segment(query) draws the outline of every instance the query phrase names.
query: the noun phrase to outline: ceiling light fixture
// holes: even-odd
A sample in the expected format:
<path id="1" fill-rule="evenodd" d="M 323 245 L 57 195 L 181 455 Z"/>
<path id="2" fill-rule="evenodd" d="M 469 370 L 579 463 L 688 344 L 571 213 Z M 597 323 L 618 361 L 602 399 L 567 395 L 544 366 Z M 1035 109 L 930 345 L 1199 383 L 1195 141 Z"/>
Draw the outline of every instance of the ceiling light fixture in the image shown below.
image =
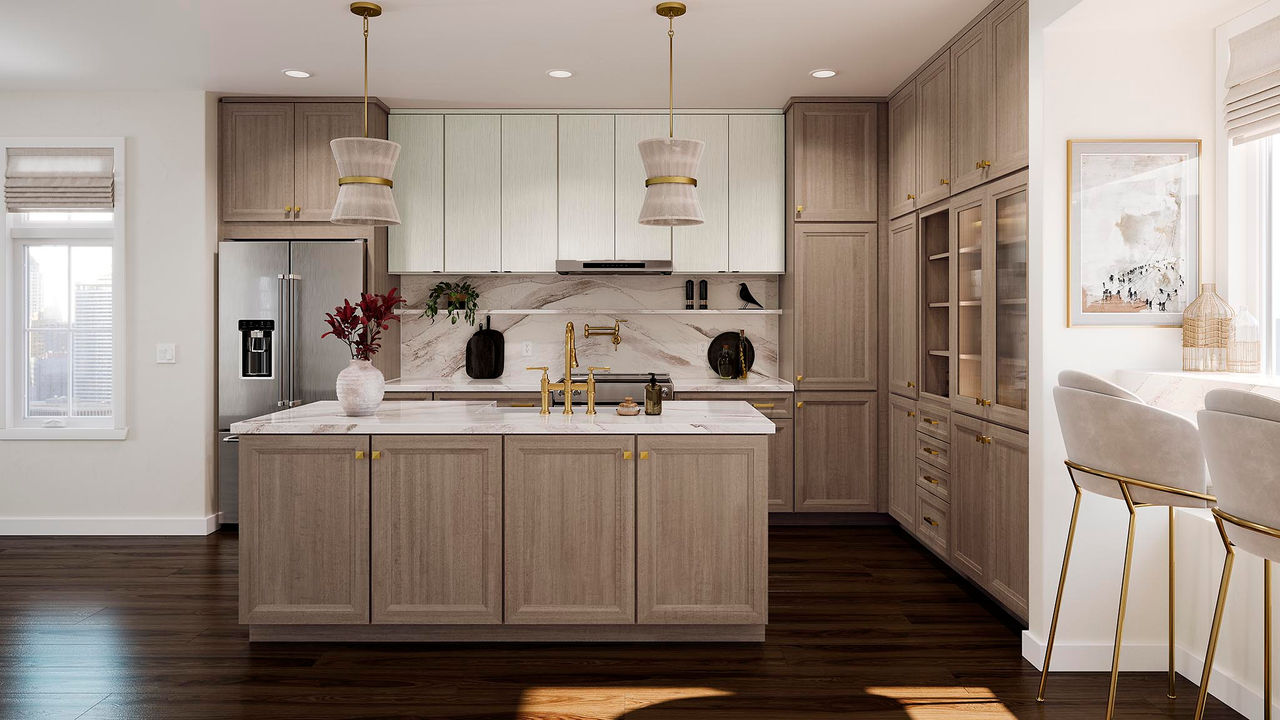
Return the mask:
<path id="1" fill-rule="evenodd" d="M 813 78 L 824 79 L 834 77 L 837 73 L 837 71 L 830 69 L 817 69 L 810 72 L 810 74 Z"/>
<path id="2" fill-rule="evenodd" d="M 553 78 L 569 78 L 573 76 L 572 71 L 561 69 L 553 69 L 547 71 L 547 75 Z"/>
<path id="3" fill-rule="evenodd" d="M 391 179 L 401 148 L 399 144 L 386 140 L 368 137 L 368 46 L 369 18 L 381 16 L 382 7 L 372 2 L 351 2 L 350 11 L 363 19 L 364 53 L 364 137 L 336 138 L 330 142 L 337 166 L 339 190 L 331 220 L 334 224 L 383 226 L 400 224 L 400 219 L 391 190 L 393 184 Z"/>
<path id="4" fill-rule="evenodd" d="M 695 177 L 705 145 L 701 140 L 674 139 L 674 18 L 684 15 L 687 8 L 682 2 L 662 2 L 655 7 L 657 14 L 669 20 L 669 137 L 643 140 L 637 144 L 647 177 L 645 181 L 646 191 L 638 222 L 643 225 L 670 227 L 703 224 L 703 216 L 696 190 L 697 182 Z"/>
<path id="5" fill-rule="evenodd" d="M 291 78 L 295 78 L 302 79 L 311 77 L 311 73 L 302 70 L 294 69 L 283 69 L 283 74 Z"/>

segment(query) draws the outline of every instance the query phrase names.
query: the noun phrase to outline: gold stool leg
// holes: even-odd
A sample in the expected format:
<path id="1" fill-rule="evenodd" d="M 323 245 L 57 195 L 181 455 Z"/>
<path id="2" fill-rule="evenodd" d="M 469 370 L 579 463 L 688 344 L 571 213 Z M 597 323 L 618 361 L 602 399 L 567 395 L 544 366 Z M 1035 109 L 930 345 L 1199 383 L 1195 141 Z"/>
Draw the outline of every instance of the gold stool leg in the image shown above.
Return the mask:
<path id="1" fill-rule="evenodd" d="M 1176 698 L 1175 683 L 1175 561 L 1174 549 L 1175 543 L 1174 509 L 1171 505 L 1168 509 L 1168 558 L 1169 570 L 1168 575 L 1169 591 L 1168 630 L 1168 687 L 1167 698 Z"/>
<path id="2" fill-rule="evenodd" d="M 1264 669 L 1264 720 L 1271 720 L 1271 684 L 1272 680 L 1271 653 L 1272 632 L 1271 623 L 1271 561 L 1264 558 L 1264 650 L 1265 654 Z"/>
<path id="3" fill-rule="evenodd" d="M 1204 666 L 1199 691 L 1195 715 L 1195 720 L 1200 720 L 1204 713 L 1213 661 L 1220 630 L 1234 559 L 1234 550 L 1228 542 L 1226 549 L 1226 555 L 1224 567 L 1207 649 L 1204 662 Z M 1221 520 L 1217 521 L 1221 532 Z"/>
<path id="4" fill-rule="evenodd" d="M 1129 583 L 1131 571 L 1133 548 L 1136 529 L 1136 509 L 1126 485 L 1121 482 L 1121 487 L 1130 515 L 1121 590 L 1114 647 L 1110 686 L 1106 715 L 1106 719 L 1110 720 L 1113 716 L 1118 679 L 1118 670 Z"/>
<path id="5" fill-rule="evenodd" d="M 1073 540 L 1077 522 L 1081 498 L 1081 491 L 1079 486 L 1075 484 L 1075 497 L 1060 577 L 1047 645 L 1042 670 L 1042 674 L 1037 697 L 1038 702 L 1044 702 L 1046 684 L 1056 632 Z"/>

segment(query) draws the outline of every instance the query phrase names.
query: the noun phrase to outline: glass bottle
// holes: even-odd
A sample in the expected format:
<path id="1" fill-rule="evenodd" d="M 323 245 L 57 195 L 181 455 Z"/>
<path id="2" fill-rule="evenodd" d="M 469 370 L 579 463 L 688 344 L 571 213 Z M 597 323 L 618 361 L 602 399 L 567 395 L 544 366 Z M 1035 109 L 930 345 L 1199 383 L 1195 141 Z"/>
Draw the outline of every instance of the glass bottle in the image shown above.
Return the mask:
<path id="1" fill-rule="evenodd" d="M 645 415 L 660 415 L 662 412 L 662 388 L 658 385 L 655 374 L 651 372 L 649 382 L 645 387 Z"/>
<path id="2" fill-rule="evenodd" d="M 717 369 L 719 377 L 723 379 L 733 379 L 736 374 L 736 370 L 733 356 L 728 344 L 723 344 L 717 359 Z"/>

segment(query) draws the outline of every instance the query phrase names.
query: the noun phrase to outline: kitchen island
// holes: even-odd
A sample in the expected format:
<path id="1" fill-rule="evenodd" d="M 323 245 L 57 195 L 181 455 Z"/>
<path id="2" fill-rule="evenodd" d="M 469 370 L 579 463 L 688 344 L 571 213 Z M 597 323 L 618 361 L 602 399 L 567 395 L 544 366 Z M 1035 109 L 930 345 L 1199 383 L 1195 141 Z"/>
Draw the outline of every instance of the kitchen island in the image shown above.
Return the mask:
<path id="1" fill-rule="evenodd" d="M 385 402 L 373 417 L 344 418 L 335 402 L 320 402 L 237 423 L 230 429 L 240 437 L 240 622 L 249 625 L 251 641 L 762 641 L 767 620 L 767 440 L 775 425 L 746 402 L 667 402 L 661 416 L 621 417 L 610 407 L 590 416 L 581 407 L 571 416 L 487 402 Z"/>

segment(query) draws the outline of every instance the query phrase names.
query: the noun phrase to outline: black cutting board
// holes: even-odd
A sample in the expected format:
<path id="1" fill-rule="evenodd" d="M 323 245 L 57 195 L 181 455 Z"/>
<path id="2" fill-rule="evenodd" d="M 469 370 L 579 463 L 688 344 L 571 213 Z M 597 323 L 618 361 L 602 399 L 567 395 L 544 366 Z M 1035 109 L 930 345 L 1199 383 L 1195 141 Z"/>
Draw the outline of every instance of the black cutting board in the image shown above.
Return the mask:
<path id="1" fill-rule="evenodd" d="M 466 371 L 469 377 L 477 379 L 494 379 L 503 375 L 505 345 L 503 333 L 491 328 L 489 315 L 485 317 L 486 326 L 478 330 L 469 340 L 466 347 Z"/>

